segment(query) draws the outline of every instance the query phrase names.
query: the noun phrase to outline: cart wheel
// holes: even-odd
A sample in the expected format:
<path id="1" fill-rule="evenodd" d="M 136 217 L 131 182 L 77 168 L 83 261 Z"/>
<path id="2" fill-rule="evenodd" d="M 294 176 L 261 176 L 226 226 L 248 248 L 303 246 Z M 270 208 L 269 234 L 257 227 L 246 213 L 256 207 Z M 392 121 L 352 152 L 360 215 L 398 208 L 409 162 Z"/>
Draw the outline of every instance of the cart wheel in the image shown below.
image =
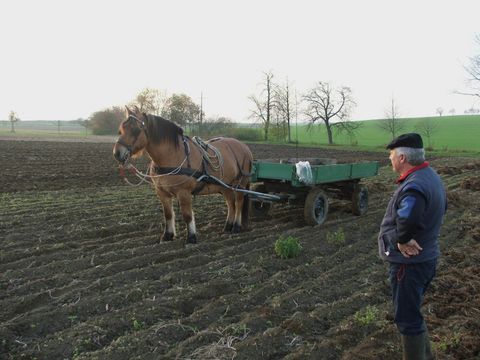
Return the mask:
<path id="1" fill-rule="evenodd" d="M 365 214 L 368 208 L 368 190 L 365 186 L 355 185 L 354 190 L 352 196 L 352 213 L 355 215 L 360 215 L 358 216 Z"/>
<path id="2" fill-rule="evenodd" d="M 272 203 L 265 201 L 256 201 L 250 198 L 249 199 L 249 211 L 251 216 L 257 218 L 263 219 L 267 216 L 271 208 Z M 251 190 L 256 192 L 267 193 L 266 188 L 264 184 L 256 184 L 252 186 L 250 190 Z"/>
<path id="3" fill-rule="evenodd" d="M 313 188 L 308 194 L 305 201 L 304 214 L 305 220 L 308 225 L 321 225 L 326 219 L 328 211 L 328 197 L 322 189 L 318 188 Z"/>

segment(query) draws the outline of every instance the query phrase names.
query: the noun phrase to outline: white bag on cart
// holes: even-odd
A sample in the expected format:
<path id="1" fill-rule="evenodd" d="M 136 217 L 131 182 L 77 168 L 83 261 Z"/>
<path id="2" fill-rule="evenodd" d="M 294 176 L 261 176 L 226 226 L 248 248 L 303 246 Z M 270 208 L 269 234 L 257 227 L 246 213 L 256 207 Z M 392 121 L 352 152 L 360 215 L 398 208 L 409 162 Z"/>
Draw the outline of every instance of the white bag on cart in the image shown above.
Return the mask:
<path id="1" fill-rule="evenodd" d="M 312 185 L 313 183 L 313 177 L 311 167 L 309 162 L 307 161 L 300 161 L 295 164 L 296 166 L 296 173 L 300 181 L 308 185 Z"/>

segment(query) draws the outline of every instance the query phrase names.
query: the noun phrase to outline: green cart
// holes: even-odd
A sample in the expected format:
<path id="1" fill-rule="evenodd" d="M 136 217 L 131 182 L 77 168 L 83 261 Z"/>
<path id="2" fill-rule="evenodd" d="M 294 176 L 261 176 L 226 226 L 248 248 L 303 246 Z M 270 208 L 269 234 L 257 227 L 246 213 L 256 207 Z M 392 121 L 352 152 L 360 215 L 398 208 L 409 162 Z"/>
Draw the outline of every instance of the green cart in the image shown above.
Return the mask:
<path id="1" fill-rule="evenodd" d="M 313 159 L 302 159 L 303 162 L 309 161 L 306 167 L 301 167 L 304 171 L 297 172 L 297 165 L 299 161 L 291 159 L 275 160 L 258 160 L 254 161 L 251 179 L 252 186 L 249 192 L 249 198 L 250 214 L 255 217 L 264 217 L 268 214 L 273 201 L 293 201 L 304 205 L 304 215 L 306 223 L 313 226 L 322 224 L 326 219 L 328 212 L 328 193 L 344 200 L 350 200 L 353 214 L 362 215 L 368 210 L 368 189 L 360 183 L 361 179 L 378 175 L 379 162 L 338 163 L 333 159 Z M 265 194 L 258 197 L 254 194 Z M 303 176 L 306 172 L 307 177 Z"/>

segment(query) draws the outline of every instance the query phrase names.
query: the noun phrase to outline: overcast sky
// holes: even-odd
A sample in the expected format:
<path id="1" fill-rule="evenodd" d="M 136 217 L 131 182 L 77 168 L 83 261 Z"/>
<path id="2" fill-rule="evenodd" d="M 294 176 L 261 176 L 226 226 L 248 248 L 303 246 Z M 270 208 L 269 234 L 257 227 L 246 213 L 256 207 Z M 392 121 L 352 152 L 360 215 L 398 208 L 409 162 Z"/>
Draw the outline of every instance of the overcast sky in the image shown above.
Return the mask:
<path id="1" fill-rule="evenodd" d="M 251 105 L 248 96 L 258 92 L 263 72 L 272 71 L 276 82 L 284 82 L 288 77 L 299 96 L 320 80 L 351 87 L 357 106 L 352 115 L 353 119 L 383 118 L 393 95 L 401 116 L 435 116 L 437 107 L 445 108 L 445 114 L 454 107 L 458 115 L 471 106 L 480 107 L 474 98 L 452 94 L 463 88 L 467 76 L 463 66 L 469 64 L 469 57 L 480 52 L 474 40 L 475 34 L 480 34 L 480 0 L 445 1 L 441 0 L 337 0 L 333 1 L 229 0 L 124 1 L 114 0 L 77 1 L 57 0 L 6 0 L 0 2 L 0 119 L 6 119 L 13 109 L 21 119 L 66 120 L 89 117 L 93 112 L 115 105 L 124 106 L 146 87 L 164 90 L 169 94 L 185 93 L 198 103 L 203 92 L 203 106 L 207 117 L 219 115 L 229 117 L 236 121 L 246 121 Z"/>

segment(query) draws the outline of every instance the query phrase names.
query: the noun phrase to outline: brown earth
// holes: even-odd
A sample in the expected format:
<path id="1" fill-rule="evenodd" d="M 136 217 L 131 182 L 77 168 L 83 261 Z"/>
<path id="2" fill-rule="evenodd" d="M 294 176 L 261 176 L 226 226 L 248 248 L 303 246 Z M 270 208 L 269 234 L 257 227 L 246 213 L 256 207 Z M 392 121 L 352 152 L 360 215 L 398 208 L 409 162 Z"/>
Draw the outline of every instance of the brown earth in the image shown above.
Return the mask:
<path id="1" fill-rule="evenodd" d="M 370 191 L 369 212 L 359 217 L 350 214 L 349 204 L 332 199 L 327 221 L 320 227 L 305 226 L 302 207 L 276 203 L 265 220 L 252 219 L 249 230 L 237 235 L 221 233 L 227 210 L 220 196 L 195 197 L 194 207 L 200 241 L 198 245 L 184 247 L 185 228 L 178 223 L 178 240 L 171 243 L 158 243 L 162 230 L 161 207 L 149 185 L 130 187 L 121 182 L 111 154 L 112 143 L 0 141 L 0 359 L 399 359 L 399 337 L 392 322 L 386 266 L 377 258 L 376 236 L 395 178 L 389 166 L 382 167 L 379 176 L 363 181 Z M 441 237 L 442 255 L 437 276 L 427 294 L 424 309 L 432 340 L 439 359 L 475 359 L 480 357 L 480 199 L 479 190 L 480 160 L 462 158 L 433 159 L 448 189 L 449 207 Z M 255 158 L 318 157 L 347 161 L 376 160 L 387 165 L 387 154 L 330 150 L 280 146 L 250 145 Z M 290 235 L 299 239 L 302 249 L 298 258 L 283 260 L 274 255 L 274 243 L 279 237 Z"/>

